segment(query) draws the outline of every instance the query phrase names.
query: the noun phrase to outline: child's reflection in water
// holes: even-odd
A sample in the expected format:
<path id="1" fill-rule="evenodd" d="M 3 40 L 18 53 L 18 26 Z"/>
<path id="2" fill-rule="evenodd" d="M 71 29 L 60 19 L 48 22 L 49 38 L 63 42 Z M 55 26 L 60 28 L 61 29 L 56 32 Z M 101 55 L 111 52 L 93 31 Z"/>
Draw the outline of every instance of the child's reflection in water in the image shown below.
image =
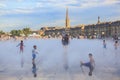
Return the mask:
<path id="1" fill-rule="evenodd" d="M 36 76 L 37 78 L 37 72 L 36 74 L 37 68 L 36 70 L 36 65 L 37 64 L 33 63 L 32 72 L 35 78 Z"/>

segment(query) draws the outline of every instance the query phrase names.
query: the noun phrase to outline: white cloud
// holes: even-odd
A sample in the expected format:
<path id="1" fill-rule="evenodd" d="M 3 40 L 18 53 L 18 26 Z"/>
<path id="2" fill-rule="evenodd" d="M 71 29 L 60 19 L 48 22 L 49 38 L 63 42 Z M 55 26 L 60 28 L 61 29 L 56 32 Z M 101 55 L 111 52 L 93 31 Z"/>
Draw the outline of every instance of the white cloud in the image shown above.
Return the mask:
<path id="1" fill-rule="evenodd" d="M 62 20 L 56 20 L 47 22 L 43 22 L 43 23 L 36 25 L 38 26 L 45 27 L 56 26 L 60 25 L 58 26 L 65 26 L 65 20 L 64 19 Z"/>
<path id="2" fill-rule="evenodd" d="M 0 8 L 2 8 L 6 7 L 6 4 L 4 4 L 0 3 Z"/>
<path id="3" fill-rule="evenodd" d="M 20 13 L 24 14 L 24 13 L 26 14 L 31 13 L 37 11 L 37 12 L 39 11 L 43 12 L 41 11 L 45 12 L 43 11 L 49 11 L 51 9 L 57 9 L 69 7 L 70 8 L 79 8 L 84 9 L 93 7 L 102 6 L 110 5 L 120 2 L 119 0 L 41 0 L 43 1 L 39 0 L 35 0 L 37 1 L 33 1 L 33 4 L 30 3 L 30 5 L 26 7 L 25 5 L 21 7 L 20 5 L 16 7 L 12 7 L 14 8 L 8 10 L 3 8 L 4 7 L 8 8 L 7 7 L 5 4 L 0 3 L 0 9 L 1 7 L 0 14 L 0 15 L 11 14 L 16 14 Z M 25 3 L 26 1 L 26 4 L 32 1 L 22 0 L 13 0 L 16 1 L 24 2 Z M 10 2 L 6 0 L 8 3 Z M 20 4 L 22 4 L 21 2 Z"/>
<path id="4" fill-rule="evenodd" d="M 24 13 L 22 14 L 32 13 L 34 11 L 31 9 L 16 9 L 15 8 L 14 13 L 18 14 L 16 13 Z"/>
<path id="5" fill-rule="evenodd" d="M 24 0 L 17 0 L 18 2 L 22 2 Z"/>
<path id="6" fill-rule="evenodd" d="M 38 8 L 44 7 L 44 4 L 40 2 L 37 2 L 36 5 L 37 9 Z"/>
<path id="7" fill-rule="evenodd" d="M 32 9 L 15 9 L 11 10 L 0 10 L 0 16 L 10 14 L 28 14 L 34 12 L 34 10 Z"/>
<path id="8" fill-rule="evenodd" d="M 63 8 L 67 7 L 74 8 L 83 8 L 81 9 L 94 7 L 101 6 L 105 6 L 115 4 L 120 2 L 119 0 L 48 0 L 46 1 L 41 1 L 37 2 L 37 7 L 41 8 L 42 7 L 49 7 L 47 8 L 52 7 L 58 7 Z"/>
<path id="9" fill-rule="evenodd" d="M 9 26 L 10 27 L 16 26 L 16 24 L 6 23 L 8 24 L 2 23 L 0 24 L 0 28 L 4 28 Z"/>
<path id="10" fill-rule="evenodd" d="M 117 16 L 106 17 L 104 20 L 104 22 L 109 21 L 113 21 L 120 20 L 120 16 L 119 15 Z"/>
<path id="11" fill-rule="evenodd" d="M 3 15 L 9 14 L 11 12 L 7 10 L 0 10 L 0 16 Z"/>
<path id="12" fill-rule="evenodd" d="M 6 23 L 8 24 L 4 23 L 0 23 L 0 30 L 7 31 L 7 32 L 13 29 L 17 29 L 20 28 L 18 29 L 22 28 L 20 26 L 20 24 L 13 23 L 15 24 L 11 23 Z"/>
<path id="13" fill-rule="evenodd" d="M 15 14 L 23 14 L 36 13 L 40 14 L 43 13 L 48 14 L 46 13 L 50 11 L 55 12 L 59 10 L 62 12 L 66 7 L 71 8 L 77 8 L 74 11 L 78 10 L 78 8 L 82 8 L 79 10 L 82 10 L 94 7 L 103 6 L 108 6 L 113 5 L 117 3 L 120 3 L 120 1 L 118 0 L 12 0 L 14 2 L 9 3 L 9 0 L 4 0 L 8 2 L 10 7 L 8 8 L 6 4 L 1 3 L 1 0 L 0 1 L 0 15 L 5 15 L 10 14 L 14 15 Z M 47 19 L 46 17 L 49 17 L 49 14 L 48 16 L 44 17 L 46 18 L 42 20 L 41 21 L 41 25 L 39 26 L 55 26 L 59 25 L 60 26 L 64 26 L 65 22 L 64 18 L 63 20 L 56 20 L 56 18 L 52 17 L 54 18 L 50 21 L 45 20 Z M 13 28 L 13 27 L 17 26 L 17 27 L 24 24 L 26 22 L 21 22 L 21 24 L 19 20 L 16 19 L 12 21 L 19 21 L 17 22 L 13 22 L 16 24 L 10 23 L 8 22 L 10 21 L 5 21 L 5 23 L 8 23 L 6 24 L 0 24 L 0 29 L 7 28 L 8 26 Z M 78 24 L 82 22 L 82 19 L 81 21 L 79 20 L 77 15 L 73 14 L 74 15 L 70 15 L 75 17 L 73 20 L 71 17 L 71 25 Z M 119 13 L 120 13 L 119 6 L 119 4 L 117 9 L 116 7 L 115 11 L 112 6 L 112 8 L 110 12 Z M 118 17 L 114 17 L 110 19 L 112 20 L 113 19 L 120 19 L 117 15 L 114 15 Z M 17 5 L 17 4 L 15 5 L 11 5 L 14 4 L 17 2 L 21 2 Z M 91 20 L 88 22 L 92 23 Z M 106 14 L 110 14 L 108 13 L 106 12 Z M 34 24 L 32 25 L 36 25 L 38 24 Z M 31 1 L 32 1 L 34 2 L 32 3 Z M 57 16 L 59 17 L 58 14 Z M 61 17 L 60 19 L 62 19 Z M 29 22 L 28 24 L 30 24 Z M 94 19 L 93 20 L 94 22 Z M 27 25 L 27 22 L 26 23 Z"/>
<path id="14" fill-rule="evenodd" d="M 80 8 L 88 8 L 100 6 L 106 6 L 118 3 L 120 1 L 116 0 L 85 0 L 87 1 L 82 1 L 80 4 Z"/>

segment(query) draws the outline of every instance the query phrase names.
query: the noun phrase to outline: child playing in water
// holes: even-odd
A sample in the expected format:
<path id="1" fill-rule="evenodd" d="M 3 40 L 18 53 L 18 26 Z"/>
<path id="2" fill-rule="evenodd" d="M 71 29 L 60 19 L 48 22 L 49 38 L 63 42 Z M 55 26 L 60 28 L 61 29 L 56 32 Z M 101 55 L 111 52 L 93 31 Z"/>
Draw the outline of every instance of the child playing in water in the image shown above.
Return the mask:
<path id="1" fill-rule="evenodd" d="M 23 50 L 24 44 L 22 40 L 21 41 L 17 46 L 17 47 L 20 46 L 20 53 L 23 53 L 24 49 Z"/>
<path id="2" fill-rule="evenodd" d="M 114 45 L 116 50 L 117 50 L 118 45 L 119 47 L 118 41 L 115 41 Z"/>
<path id="3" fill-rule="evenodd" d="M 81 67 L 84 66 L 88 67 L 90 70 L 89 74 L 87 75 L 92 76 L 92 72 L 93 72 L 95 66 L 95 62 L 93 58 L 93 56 L 90 52 L 89 54 L 89 57 L 90 61 L 86 63 L 83 63 L 81 60 Z"/>
<path id="4" fill-rule="evenodd" d="M 107 41 L 103 40 L 103 48 L 106 48 L 106 42 Z"/>
<path id="5" fill-rule="evenodd" d="M 37 54 L 38 54 L 37 47 L 35 44 L 33 47 L 32 54 L 32 58 L 33 56 L 32 61 L 32 63 L 35 64 L 36 53 Z"/>

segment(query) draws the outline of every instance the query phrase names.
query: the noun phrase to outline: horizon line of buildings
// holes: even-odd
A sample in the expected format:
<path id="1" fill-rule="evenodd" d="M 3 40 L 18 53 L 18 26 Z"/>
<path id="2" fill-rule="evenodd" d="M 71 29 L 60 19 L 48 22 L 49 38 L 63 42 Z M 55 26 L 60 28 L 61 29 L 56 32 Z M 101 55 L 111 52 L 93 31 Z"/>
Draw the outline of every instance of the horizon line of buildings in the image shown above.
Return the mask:
<path id="1" fill-rule="evenodd" d="M 118 21 L 108 22 L 104 22 L 95 24 L 83 25 L 84 24 L 76 26 L 68 28 L 64 27 L 42 27 L 39 32 L 43 32 L 42 33 L 41 35 L 55 37 L 62 35 L 63 32 L 66 32 L 67 29 L 68 32 L 67 33 L 71 36 L 73 37 L 86 36 L 89 38 L 94 36 L 95 37 L 112 37 L 117 36 L 115 37 L 120 37 L 120 20 L 116 20 Z"/>
<path id="2" fill-rule="evenodd" d="M 96 24 L 89 24 L 85 25 L 83 24 L 71 27 L 70 25 L 70 21 L 68 13 L 68 9 L 67 7 L 66 12 L 65 27 L 57 27 L 59 26 L 53 27 L 43 27 L 39 30 L 34 31 L 32 30 L 31 30 L 33 35 L 37 34 L 41 36 L 42 37 L 46 37 L 44 36 L 52 38 L 50 37 L 52 37 L 56 38 L 54 37 L 58 37 L 60 36 L 64 33 L 66 33 L 73 38 L 80 37 L 80 36 L 84 36 L 88 38 L 97 38 L 112 37 L 116 37 L 114 38 L 120 37 L 120 20 L 113 21 L 109 22 L 102 22 L 101 23 L 100 18 L 98 15 L 98 20 Z"/>
<path id="3" fill-rule="evenodd" d="M 40 35 L 50 37 L 48 36 L 53 37 L 57 37 L 63 34 L 63 32 L 67 33 L 70 36 L 74 38 L 74 37 L 85 36 L 88 38 L 94 37 L 92 38 L 97 37 L 101 38 L 104 37 L 119 37 L 120 35 L 120 20 L 109 22 L 100 22 L 100 18 L 98 15 L 98 20 L 96 24 L 91 24 L 85 25 L 83 24 L 72 27 L 70 25 L 70 20 L 68 14 L 68 7 L 66 11 L 65 27 L 42 27 L 39 32 L 40 32 Z"/>

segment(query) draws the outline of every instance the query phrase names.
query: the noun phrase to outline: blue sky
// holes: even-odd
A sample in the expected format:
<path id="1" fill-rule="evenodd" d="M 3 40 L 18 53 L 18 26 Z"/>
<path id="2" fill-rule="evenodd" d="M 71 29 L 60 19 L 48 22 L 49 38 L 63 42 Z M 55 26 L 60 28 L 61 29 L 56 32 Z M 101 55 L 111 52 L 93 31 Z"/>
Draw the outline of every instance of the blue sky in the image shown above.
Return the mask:
<path id="1" fill-rule="evenodd" d="M 0 0 L 0 30 L 7 31 L 9 31 L 13 29 L 21 29 L 25 27 L 29 27 L 32 29 L 36 30 L 46 26 L 59 26 L 64 27 L 65 25 L 65 19 L 66 7 L 68 7 L 69 11 L 69 15 L 71 27 L 72 26 L 83 24 L 96 24 L 97 22 L 97 17 L 100 16 L 100 18 L 101 22 L 105 22 L 112 21 L 120 20 L 120 0 Z"/>

